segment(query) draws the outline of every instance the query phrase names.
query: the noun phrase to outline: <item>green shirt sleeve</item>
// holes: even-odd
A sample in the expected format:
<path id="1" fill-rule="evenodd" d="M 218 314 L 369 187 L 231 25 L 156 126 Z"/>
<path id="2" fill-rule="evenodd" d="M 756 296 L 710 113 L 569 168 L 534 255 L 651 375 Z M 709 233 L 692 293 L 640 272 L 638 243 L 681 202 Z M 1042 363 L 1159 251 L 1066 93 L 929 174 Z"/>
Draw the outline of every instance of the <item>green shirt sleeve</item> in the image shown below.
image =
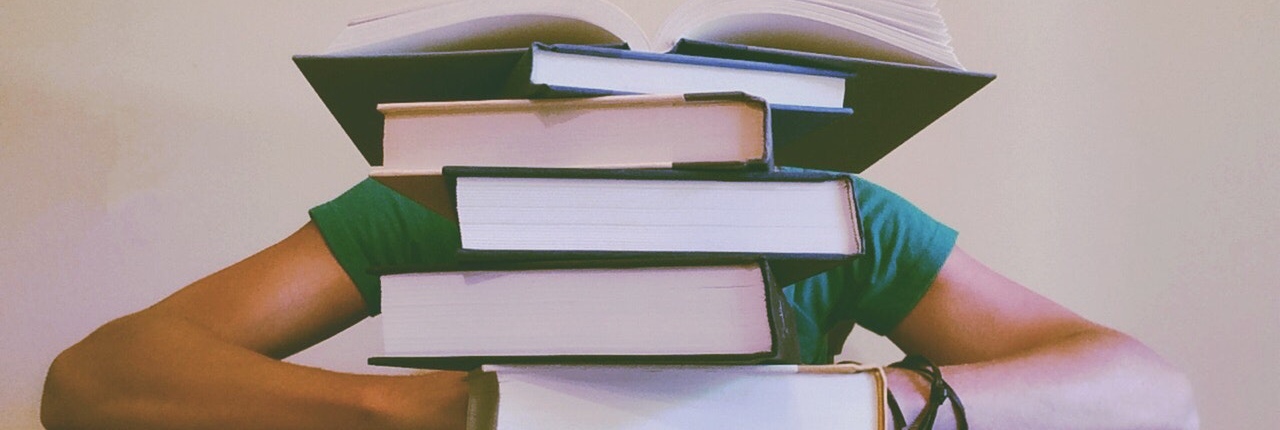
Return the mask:
<path id="1" fill-rule="evenodd" d="M 852 321 L 876 333 L 884 335 L 893 330 L 915 306 L 931 284 L 955 244 L 957 232 L 934 219 L 900 196 L 867 180 L 854 176 L 854 191 L 858 202 L 865 243 L 865 254 L 840 267 L 799 282 L 785 290 L 796 311 L 802 352 L 806 363 L 820 363 L 830 361 L 825 333 L 840 321 Z"/>
<path id="2" fill-rule="evenodd" d="M 380 314 L 380 279 L 371 273 L 371 269 L 382 267 L 445 264 L 452 261 L 460 244 L 460 236 L 456 224 L 404 197 L 374 180 L 366 179 L 333 200 L 312 208 L 308 213 L 324 238 L 332 254 L 355 284 L 363 298 L 369 315 Z"/>

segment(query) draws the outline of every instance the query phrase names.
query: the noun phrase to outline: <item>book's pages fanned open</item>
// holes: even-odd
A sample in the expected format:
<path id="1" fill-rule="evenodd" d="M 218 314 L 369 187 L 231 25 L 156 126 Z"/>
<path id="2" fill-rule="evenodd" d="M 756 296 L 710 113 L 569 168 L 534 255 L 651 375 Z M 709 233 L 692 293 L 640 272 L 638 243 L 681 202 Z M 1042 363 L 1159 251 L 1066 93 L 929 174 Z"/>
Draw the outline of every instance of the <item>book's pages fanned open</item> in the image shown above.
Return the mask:
<path id="1" fill-rule="evenodd" d="M 690 0 L 677 9 L 659 30 L 643 29 L 620 8 L 601 0 L 536 0 L 516 2 L 493 0 L 465 0 L 378 16 L 353 22 L 324 54 L 294 56 L 295 63 L 370 165 L 382 166 L 383 119 L 377 104 L 428 101 L 486 100 L 513 97 L 507 86 L 534 43 L 629 46 L 633 50 L 779 67 L 806 68 L 849 76 L 837 107 L 852 110 L 852 115 L 821 109 L 776 110 L 772 118 L 777 165 L 849 172 L 864 170 L 994 79 L 994 75 L 965 71 L 954 57 L 938 11 L 928 4 L 904 1 L 862 1 L 842 3 L 816 0 Z"/>

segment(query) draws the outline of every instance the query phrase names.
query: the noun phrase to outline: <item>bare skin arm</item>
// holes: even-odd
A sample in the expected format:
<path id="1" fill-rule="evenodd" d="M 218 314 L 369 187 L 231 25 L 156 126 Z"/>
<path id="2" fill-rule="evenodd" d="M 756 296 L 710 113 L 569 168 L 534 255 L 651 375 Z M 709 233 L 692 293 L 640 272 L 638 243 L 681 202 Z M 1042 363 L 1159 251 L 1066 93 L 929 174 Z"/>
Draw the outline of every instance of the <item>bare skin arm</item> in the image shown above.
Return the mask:
<path id="1" fill-rule="evenodd" d="M 278 360 L 327 338 L 366 317 L 361 296 L 329 252 L 317 229 L 310 223 L 281 242 L 186 287 L 152 307 L 108 323 L 61 354 L 50 367 L 42 405 L 42 420 L 48 428 L 154 428 L 265 429 L 460 428 L 463 422 L 466 392 L 461 373 L 442 372 L 418 376 L 379 376 L 344 374 L 285 363 Z"/>
<path id="2" fill-rule="evenodd" d="M 888 337 L 906 352 L 921 354 L 936 362 L 965 405 L 972 429 L 1174 429 L 1199 428 L 1189 382 L 1147 347 L 1128 336 L 1093 323 L 989 269 L 957 247 L 944 264 L 938 276 L 920 303 Z M 927 389 L 922 378 L 909 372 L 893 370 L 890 374 L 890 385 L 910 421 L 922 408 Z M 949 404 L 942 407 L 935 428 L 955 428 Z"/>

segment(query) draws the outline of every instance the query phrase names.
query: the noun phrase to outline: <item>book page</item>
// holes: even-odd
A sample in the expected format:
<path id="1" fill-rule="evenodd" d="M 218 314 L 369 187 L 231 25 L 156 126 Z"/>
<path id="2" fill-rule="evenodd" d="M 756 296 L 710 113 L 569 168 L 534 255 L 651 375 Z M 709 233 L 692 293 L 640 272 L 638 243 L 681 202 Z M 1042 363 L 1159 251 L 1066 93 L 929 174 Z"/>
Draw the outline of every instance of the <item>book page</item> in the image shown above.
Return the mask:
<path id="1" fill-rule="evenodd" d="M 899 29 L 905 32 L 931 41 L 935 43 L 946 44 L 950 42 L 950 36 L 939 10 L 935 7 L 922 8 L 897 1 L 881 0 L 803 0 L 808 3 L 845 11 L 851 14 L 862 16 Z"/>
<path id="2" fill-rule="evenodd" d="M 935 27 L 941 23 L 941 18 L 928 18 L 928 11 L 905 5 L 901 9 L 922 11 L 923 15 L 908 19 L 883 17 L 871 18 L 876 14 L 868 11 L 854 13 L 858 8 L 850 3 L 839 4 L 829 0 L 783 1 L 746 0 L 693 0 L 678 9 L 662 28 L 654 41 L 655 49 L 673 46 L 681 38 L 731 43 L 924 65 L 962 68 L 949 45 L 949 37 L 939 34 Z M 889 7 L 881 4 L 877 9 Z"/>
<path id="3" fill-rule="evenodd" d="M 755 366 L 739 368 L 580 366 L 576 367 L 530 367 L 512 372 L 498 371 L 499 389 L 497 428 L 546 429 L 604 429 L 655 430 L 696 429 L 874 429 L 881 425 L 875 378 L 867 373 L 831 374 L 795 373 L 795 366 Z"/>
<path id="4" fill-rule="evenodd" d="M 649 41 L 643 30 L 620 8 L 603 0 L 528 0 L 516 1 L 494 0 L 461 0 L 453 2 L 406 10 L 354 20 L 325 51 L 329 54 L 374 54 L 512 48 L 528 47 L 532 42 L 594 44 L 625 42 L 639 49 L 648 48 Z"/>
<path id="5" fill-rule="evenodd" d="M 949 45 L 950 37 L 933 0 L 692 0 L 681 3 L 663 22 L 656 35 L 649 34 L 627 11 L 606 0 L 461 0 L 354 19 L 325 52 L 329 54 L 378 54 L 441 51 L 456 51 L 528 47 L 532 42 L 587 44 L 627 43 L 634 50 L 661 52 L 669 50 L 681 38 L 734 43 L 905 63 L 962 68 Z M 622 2 L 636 8 L 633 2 Z"/>
<path id="6" fill-rule="evenodd" d="M 553 177 L 458 177 L 455 183 L 463 248 L 477 250 L 660 252 L 702 252 L 855 255 L 862 251 L 847 181 L 764 181 L 597 179 Z"/>
<path id="7" fill-rule="evenodd" d="M 731 266 L 608 268 L 408 273 L 382 276 L 382 316 L 385 355 L 406 357 L 495 356 L 768 354 L 774 346 L 767 289 L 760 266 L 746 264 Z"/>

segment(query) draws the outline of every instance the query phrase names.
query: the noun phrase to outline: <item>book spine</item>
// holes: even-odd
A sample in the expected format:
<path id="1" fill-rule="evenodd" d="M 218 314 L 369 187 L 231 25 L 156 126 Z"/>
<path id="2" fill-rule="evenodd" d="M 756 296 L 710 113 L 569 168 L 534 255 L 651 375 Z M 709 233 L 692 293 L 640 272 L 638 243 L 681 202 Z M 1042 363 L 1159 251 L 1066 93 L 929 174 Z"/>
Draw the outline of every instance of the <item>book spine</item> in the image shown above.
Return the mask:
<path id="1" fill-rule="evenodd" d="M 541 251 L 519 250 L 485 250 L 469 249 L 464 247 L 458 250 L 455 255 L 460 264 L 495 264 L 499 262 L 546 262 L 588 260 L 661 258 L 713 258 L 736 259 L 769 259 L 775 281 L 782 286 L 790 285 L 848 262 L 857 255 L 831 254 L 768 254 L 746 253 L 694 252 L 604 251 Z"/>
<path id="2" fill-rule="evenodd" d="M 443 174 L 452 180 L 463 177 L 593 179 L 695 181 L 743 182 L 821 182 L 847 179 L 847 174 L 810 170 L 745 171 L 678 170 L 674 169 L 609 169 L 587 168 L 551 168 L 447 166 L 443 169 Z"/>
<path id="3" fill-rule="evenodd" d="M 754 258 L 723 258 L 682 255 L 677 257 L 620 259 L 537 260 L 495 261 L 490 260 L 474 261 L 459 261 L 429 265 L 410 265 L 375 267 L 370 269 L 370 274 L 381 275 L 388 275 L 408 273 L 440 272 L 463 272 L 486 271 L 493 272 L 576 269 L 618 269 L 641 268 L 725 266 L 751 264 L 758 264 L 761 260 Z"/>
<path id="4" fill-rule="evenodd" d="M 691 93 L 684 95 L 685 101 L 691 102 L 737 100 L 756 105 L 761 108 L 764 115 L 762 132 L 763 140 L 762 157 L 757 160 L 751 160 L 745 163 L 739 163 L 735 165 L 717 166 L 705 166 L 701 163 L 696 164 L 692 163 L 676 164 L 672 168 L 692 169 L 707 168 L 725 168 L 745 170 L 751 170 L 756 169 L 770 171 L 774 170 L 773 147 L 773 132 L 772 107 L 765 99 L 738 91 L 740 92 L 725 92 Z"/>
<path id="5" fill-rule="evenodd" d="M 770 364 L 798 364 L 802 362 L 795 318 L 793 309 L 773 275 L 768 260 L 762 260 L 761 264 L 763 280 L 766 287 L 766 300 L 770 307 L 769 314 L 769 323 L 772 330 L 773 339 L 774 357 L 763 362 Z"/>
<path id="6" fill-rule="evenodd" d="M 535 98 L 531 96 L 538 90 L 531 82 L 532 62 L 532 51 L 526 51 L 515 65 L 500 92 L 501 98 L 508 99 Z"/>

